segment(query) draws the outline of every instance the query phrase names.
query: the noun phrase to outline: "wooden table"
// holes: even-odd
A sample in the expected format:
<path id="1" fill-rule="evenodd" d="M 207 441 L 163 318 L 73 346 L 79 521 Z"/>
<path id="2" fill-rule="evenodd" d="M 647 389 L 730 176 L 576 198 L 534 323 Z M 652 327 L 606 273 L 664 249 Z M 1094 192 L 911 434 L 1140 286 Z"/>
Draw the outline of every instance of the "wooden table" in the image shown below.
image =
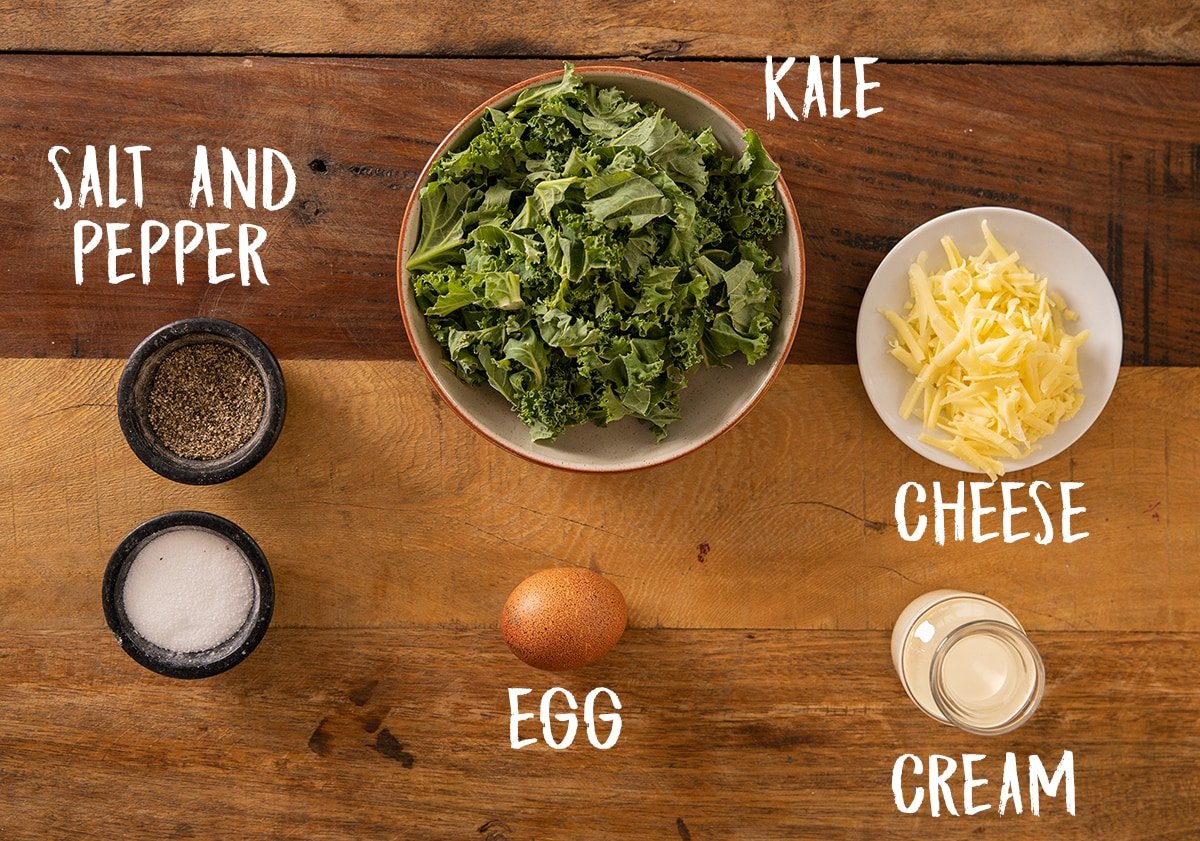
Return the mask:
<path id="1" fill-rule="evenodd" d="M 1200 652 L 1200 104 L 1200 9 L 1166 0 L 1046 4 L 1037 2 L 675 3 L 480 4 L 277 2 L 261 13 L 229 3 L 54 1 L 0 9 L 0 431 L 0 838 L 433 839 L 1198 838 L 1200 697 L 1193 671 Z M 575 476 L 524 463 L 475 436 L 432 392 L 407 347 L 395 302 L 394 247 L 401 212 L 424 160 L 459 116 L 498 89 L 570 58 L 645 65 L 707 91 L 757 129 L 783 169 L 804 226 L 809 272 L 801 331 L 782 377 L 746 421 L 703 451 L 647 473 Z M 914 225 L 951 208 L 991 203 L 1019 206 L 1063 223 L 1098 256 L 1123 303 L 1126 365 L 1102 419 L 1071 451 L 1015 479 L 1079 480 L 1090 538 L 1071 545 L 906 543 L 897 535 L 892 506 L 900 482 L 962 479 L 915 456 L 890 435 L 866 401 L 855 367 L 852 334 L 863 287 L 886 250 Z M 258 538 L 279 585 L 276 619 L 264 643 L 241 668 L 204 682 L 176 683 L 141 670 L 112 642 L 99 606 L 100 576 L 111 548 L 143 518 L 187 507 L 228 515 Z M 258 332 L 282 358 L 291 404 L 284 436 L 261 467 L 219 488 L 184 488 L 152 475 L 124 445 L 112 406 L 123 357 L 159 324 L 195 313 L 228 317 Z M 985 592 L 1014 609 L 1043 653 L 1049 680 L 1044 706 L 1027 727 L 1005 738 L 974 738 L 929 721 L 906 698 L 889 662 L 887 632 L 906 601 L 937 586 Z M 71 237 L 75 219 L 243 221 L 265 225 L 268 287 L 170 281 L 141 283 L 72 282 Z M 529 670 L 508 653 L 494 626 L 506 593 L 529 572 L 557 564 L 585 565 L 611 576 L 628 598 L 632 628 L 597 666 L 562 678 Z M 986 753 L 984 801 L 995 804 L 1004 752 L 1056 762 L 1065 749 L 1076 757 L 1077 816 L 1046 800 L 1042 815 L 901 816 L 891 798 L 891 769 L 899 755 Z M 875 118 L 765 121 L 762 59 L 767 55 L 873 55 Z M 624 731 L 613 751 L 508 747 L 508 687 L 613 688 L 624 703 Z M 297 195 L 278 213 L 186 208 L 194 145 L 279 148 L 297 167 Z M 151 145 L 145 208 L 58 211 L 47 150 L 91 144 Z"/>

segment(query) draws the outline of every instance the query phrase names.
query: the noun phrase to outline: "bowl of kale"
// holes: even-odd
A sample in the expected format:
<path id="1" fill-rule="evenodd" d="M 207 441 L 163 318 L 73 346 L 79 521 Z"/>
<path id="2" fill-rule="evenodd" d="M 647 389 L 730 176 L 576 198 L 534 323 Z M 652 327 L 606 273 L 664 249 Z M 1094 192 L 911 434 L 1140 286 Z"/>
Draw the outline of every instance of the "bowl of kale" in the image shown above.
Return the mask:
<path id="1" fill-rule="evenodd" d="M 693 452 L 739 422 L 764 392 L 788 356 L 799 319 L 804 289 L 803 240 L 788 191 L 757 135 L 717 103 L 677 80 L 634 68 L 567 66 L 563 71 L 541 75 L 499 93 L 463 119 L 432 155 L 405 212 L 398 251 L 398 286 L 404 324 L 415 355 L 441 397 L 477 432 L 515 454 L 556 468 L 608 473 L 647 467 Z"/>

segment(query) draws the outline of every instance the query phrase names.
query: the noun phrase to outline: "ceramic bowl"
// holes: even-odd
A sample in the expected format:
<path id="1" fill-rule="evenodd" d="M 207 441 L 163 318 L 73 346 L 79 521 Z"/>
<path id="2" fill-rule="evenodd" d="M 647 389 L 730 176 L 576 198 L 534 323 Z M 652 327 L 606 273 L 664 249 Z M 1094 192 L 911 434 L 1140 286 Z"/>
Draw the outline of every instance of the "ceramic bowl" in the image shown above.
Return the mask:
<path id="1" fill-rule="evenodd" d="M 670 461 L 693 451 L 710 442 L 745 416 L 775 377 L 788 355 L 799 320 L 804 288 L 804 263 L 802 234 L 787 187 L 781 177 L 776 186 L 787 215 L 786 229 L 773 246 L 784 266 L 776 277 L 782 313 L 767 356 L 751 367 L 735 359 L 730 367 L 695 370 L 681 396 L 681 419 L 671 426 L 666 440 L 657 444 L 650 429 L 628 417 L 601 429 L 589 423 L 569 429 L 551 443 L 536 443 L 504 398 L 489 387 L 466 385 L 443 362 L 443 351 L 432 336 L 414 299 L 405 264 L 418 239 L 420 226 L 419 192 L 434 162 L 445 153 L 463 147 L 478 131 L 481 116 L 486 108 L 506 108 L 522 90 L 561 78 L 561 70 L 536 76 L 500 92 L 467 115 L 440 144 L 421 173 L 405 212 L 399 242 L 397 268 L 399 297 L 405 328 L 417 360 L 442 398 L 477 432 L 506 450 L 540 464 L 582 472 L 615 472 L 644 468 Z M 636 99 L 657 102 L 682 128 L 693 131 L 711 127 L 717 139 L 730 154 L 741 155 L 746 125 L 709 97 L 673 79 L 634 68 L 595 66 L 575 68 L 589 83 L 620 88 Z"/>
<path id="2" fill-rule="evenodd" d="M 1123 348 L 1122 318 L 1113 289 L 1101 266 L 1082 243 L 1059 225 L 1032 213 L 1004 207 L 976 207 L 955 211 L 926 222 L 907 235 L 888 253 L 875 272 L 863 298 L 857 326 L 857 355 L 860 374 L 871 402 L 888 428 L 914 451 L 943 466 L 968 472 L 980 472 L 955 456 L 919 440 L 924 427 L 919 417 L 900 419 L 899 408 L 913 377 L 887 352 L 894 330 L 879 310 L 902 311 L 909 298 L 908 269 L 923 251 L 928 255 L 926 268 L 932 272 L 946 268 L 940 238 L 950 235 L 963 255 L 982 253 L 985 245 L 980 223 L 986 220 L 995 238 L 1010 251 L 1016 251 L 1027 269 L 1048 279 L 1050 288 L 1060 293 L 1079 319 L 1068 326 L 1069 332 L 1091 331 L 1077 354 L 1085 401 L 1076 415 L 1039 440 L 1034 451 L 1025 458 L 1001 460 L 1007 472 L 1034 466 L 1059 454 L 1081 437 L 1098 417 L 1110 397 L 1120 368 Z"/>

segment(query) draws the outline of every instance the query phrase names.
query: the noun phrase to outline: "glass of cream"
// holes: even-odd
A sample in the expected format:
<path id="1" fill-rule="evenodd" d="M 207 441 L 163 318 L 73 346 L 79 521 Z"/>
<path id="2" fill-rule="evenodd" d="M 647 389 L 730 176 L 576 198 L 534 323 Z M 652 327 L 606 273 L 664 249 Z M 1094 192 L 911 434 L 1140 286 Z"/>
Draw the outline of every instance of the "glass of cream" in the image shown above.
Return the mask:
<path id="1" fill-rule="evenodd" d="M 273 612 L 274 588 L 270 569 L 259 547 L 247 533 L 231 521 L 204 512 L 182 511 L 158 516 L 141 524 L 123 540 L 111 557 L 104 577 L 102 599 L 108 625 L 127 654 L 150 670 L 173 678 L 201 678 L 225 671 L 244 660 L 264 637 Z"/>
<path id="2" fill-rule="evenodd" d="M 1025 723 L 1035 713 L 1045 690 L 1045 671 L 1040 655 L 1013 614 L 997 602 L 982 595 L 952 590 L 937 590 L 917 598 L 902 611 L 892 633 L 892 659 L 905 691 L 919 708 L 933 718 L 977 735 L 997 735 L 1011 732 Z"/>

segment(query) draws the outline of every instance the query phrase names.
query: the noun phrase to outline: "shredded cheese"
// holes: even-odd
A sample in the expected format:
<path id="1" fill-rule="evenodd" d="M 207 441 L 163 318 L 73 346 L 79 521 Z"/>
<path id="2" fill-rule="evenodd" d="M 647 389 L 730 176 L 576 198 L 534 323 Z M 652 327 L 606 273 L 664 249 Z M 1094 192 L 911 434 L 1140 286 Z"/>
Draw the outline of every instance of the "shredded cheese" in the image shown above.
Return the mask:
<path id="1" fill-rule="evenodd" d="M 950 236 L 940 240 L 949 266 L 933 274 L 926 273 L 924 252 L 909 269 L 910 299 L 903 312 L 881 311 L 895 330 L 889 351 L 915 379 L 899 407 L 902 419 L 920 412 L 926 431 L 919 440 L 949 452 L 993 479 L 1005 473 L 1001 459 L 1021 459 L 1036 449 L 1035 442 L 1076 413 L 1084 402 L 1076 352 L 1088 337 L 1087 329 L 1071 336 L 1063 325 L 1077 318 L 1060 296 L 1048 288 L 1048 282 L 1020 265 L 1018 253 L 1005 251 L 984 222 L 982 226 L 986 247 L 981 255 L 964 259 Z"/>

